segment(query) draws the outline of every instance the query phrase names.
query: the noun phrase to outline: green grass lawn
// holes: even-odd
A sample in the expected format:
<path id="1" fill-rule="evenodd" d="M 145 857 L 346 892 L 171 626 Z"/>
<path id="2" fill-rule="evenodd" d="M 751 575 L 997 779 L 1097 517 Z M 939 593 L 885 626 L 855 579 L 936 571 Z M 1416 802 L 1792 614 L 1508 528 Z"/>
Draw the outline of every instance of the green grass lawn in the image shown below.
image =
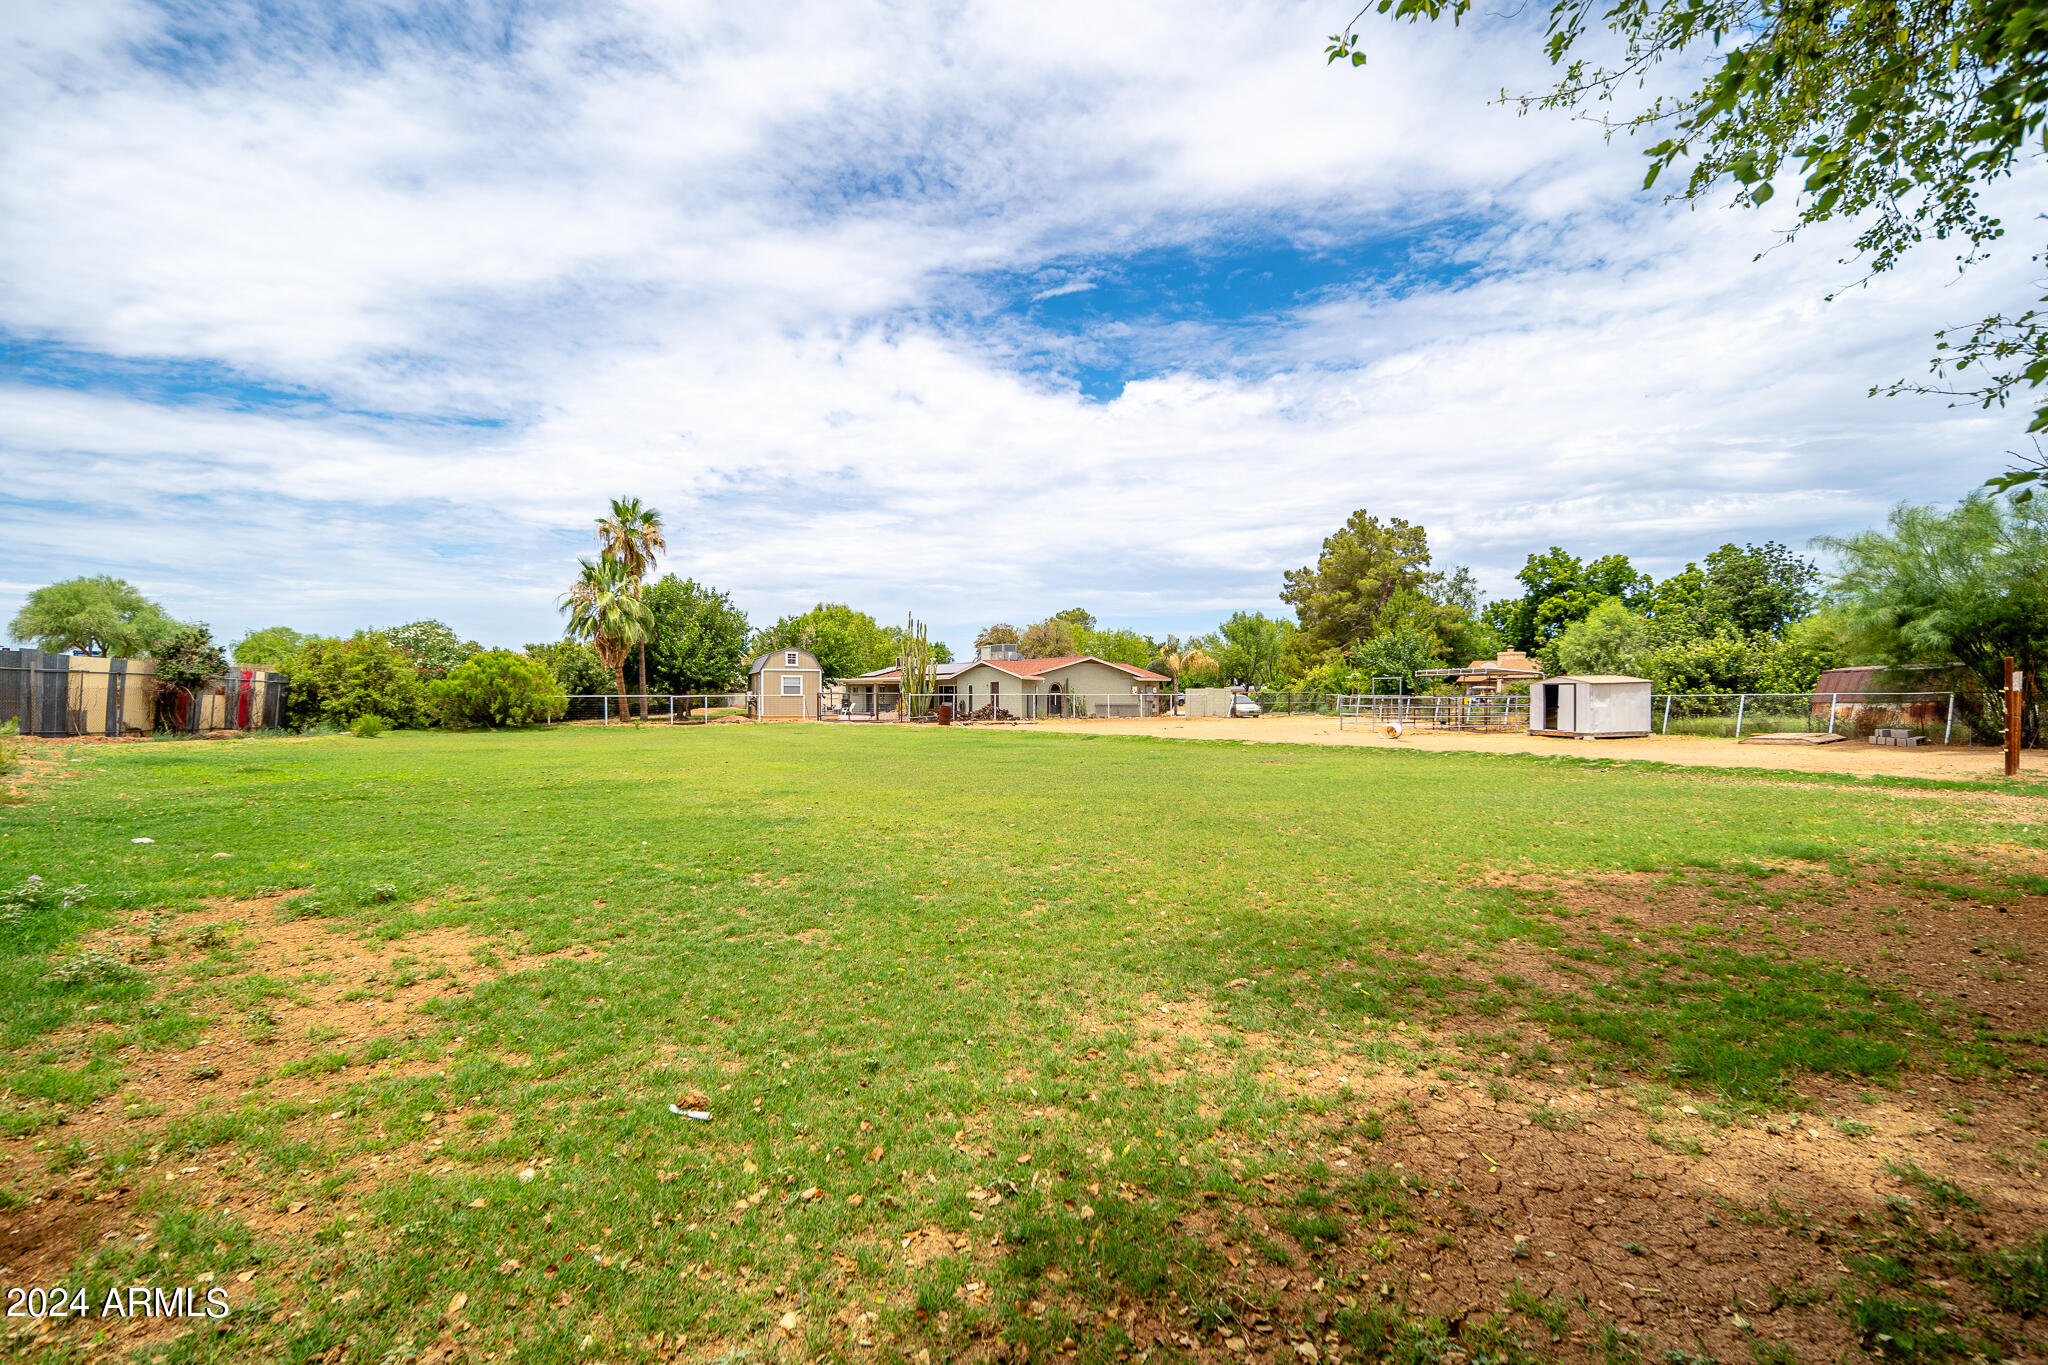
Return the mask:
<path id="1" fill-rule="evenodd" d="M 146 1348 L 146 1359 L 402 1360 L 446 1350 L 525 1361 L 696 1358 L 790 1346 L 851 1359 L 998 1341 L 1113 1360 L 1129 1338 L 1102 1315 L 1133 1303 L 1174 1305 L 1196 1336 L 1246 1310 L 1214 1287 L 1224 1260 L 1182 1230 L 1191 1209 L 1225 1215 L 1249 1181 L 1336 1191 L 1304 1200 L 1297 1243 L 1313 1246 L 1320 1218 L 1384 1218 L 1400 1201 L 1370 1173 L 1333 1181 L 1301 1139 L 1375 1122 L 1345 1091 L 1304 1093 L 1275 1081 L 1291 1064 L 1465 1076 L 1480 1055 L 1587 1081 L 1667 1085 L 1729 1113 L 1786 1102 L 1810 1070 L 1889 1087 L 1920 1066 L 1995 1077 L 2011 1050 L 1954 1009 L 1755 942 L 1678 934 L 1574 934 L 1535 885 L 1545 878 L 1635 870 L 1741 883 L 1791 859 L 1845 876 L 1946 876 L 1991 897 L 2040 888 L 1974 850 L 2041 848 L 2043 834 L 1989 804 L 1848 782 L 1581 762 L 976 731 L 785 725 L 75 747 L 36 773 L 25 803 L 0 808 L 0 887 L 33 873 L 84 898 L 0 914 L 0 1127 L 17 1156 L 0 1174 L 0 1208 L 23 1206 L 32 1158 L 128 1188 L 150 1233 L 84 1245 L 70 1280 L 95 1287 L 211 1275 L 250 1297 L 227 1323 Z M 304 890 L 282 910 L 366 946 L 459 929 L 480 963 L 513 962 L 474 989 L 439 996 L 388 1037 L 324 1048 L 280 1036 L 280 1064 L 256 1084 L 157 1119 L 137 1092 L 131 1122 L 80 1139 L 63 1114 L 130 1095 L 137 1067 L 210 1036 L 290 1029 L 293 988 L 229 939 L 192 931 L 210 904 Z M 305 1236 L 257 1230 L 150 1173 L 219 1163 L 316 1222 Z M 1541 988 L 1508 962 L 1534 951 L 1589 970 L 1584 989 Z M 138 966 L 90 956 L 87 940 L 117 924 L 154 942 Z M 968 1235 L 975 1250 L 911 1264 L 901 1241 L 921 1228 Z M 108 1349 L 77 1333 L 33 1346 L 53 1358 Z M 709 1101 L 709 1124 L 669 1114 L 688 1095 Z M 1376 1350 L 1354 1300 L 1345 1339 Z M 400 1174 L 356 1180 L 375 1156 Z"/>

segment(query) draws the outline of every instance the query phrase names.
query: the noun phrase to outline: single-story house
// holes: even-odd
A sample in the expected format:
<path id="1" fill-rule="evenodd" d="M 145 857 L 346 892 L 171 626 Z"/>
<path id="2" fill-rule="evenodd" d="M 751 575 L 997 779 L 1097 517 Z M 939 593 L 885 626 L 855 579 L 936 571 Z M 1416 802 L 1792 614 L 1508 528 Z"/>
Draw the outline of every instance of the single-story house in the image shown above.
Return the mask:
<path id="1" fill-rule="evenodd" d="M 1148 670 L 1087 655 L 1029 659 L 1018 657 L 1013 647 L 983 647 L 974 660 L 937 665 L 935 686 L 940 704 L 951 701 L 958 716 L 966 718 L 985 708 L 1015 716 L 1038 717 L 1072 715 L 1145 716 L 1161 713 L 1160 687 L 1171 679 Z M 898 668 L 888 667 L 841 680 L 849 710 L 876 715 L 898 709 L 902 682 Z"/>
<path id="2" fill-rule="evenodd" d="M 799 647 L 767 651 L 749 664 L 749 690 L 752 695 L 752 710 L 756 719 L 810 719 L 817 715 L 823 684 L 822 669 L 815 655 Z"/>

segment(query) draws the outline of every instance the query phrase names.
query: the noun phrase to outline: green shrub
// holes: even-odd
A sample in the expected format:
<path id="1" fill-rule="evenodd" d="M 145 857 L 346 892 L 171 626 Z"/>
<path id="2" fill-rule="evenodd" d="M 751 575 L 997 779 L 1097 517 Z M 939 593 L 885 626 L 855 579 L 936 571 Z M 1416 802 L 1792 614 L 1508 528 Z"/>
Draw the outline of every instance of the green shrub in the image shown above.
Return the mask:
<path id="1" fill-rule="evenodd" d="M 225 654 L 213 640 L 208 629 L 198 624 L 176 627 L 166 640 L 152 650 L 157 707 L 156 716 L 158 729 L 182 728 L 179 697 L 189 696 L 212 683 L 226 673 L 228 666 Z"/>
<path id="2" fill-rule="evenodd" d="M 565 640 L 547 644 L 528 644 L 523 651 L 528 658 L 548 668 L 565 694 L 570 696 L 606 693 L 613 690 L 614 681 L 591 646 L 577 641 Z"/>
<path id="3" fill-rule="evenodd" d="M 350 733 L 359 738 L 375 738 L 387 732 L 391 727 L 383 717 L 371 712 L 357 717 L 349 725 Z"/>
<path id="4" fill-rule="evenodd" d="M 0 724 L 0 775 L 7 773 L 14 765 L 14 752 L 12 746 L 5 741 L 19 734 L 19 718 L 10 718 L 4 724 Z"/>
<path id="5" fill-rule="evenodd" d="M 377 632 L 362 632 L 347 640 L 315 639 L 302 644 L 285 670 L 291 680 L 288 697 L 291 722 L 299 728 L 323 721 L 346 726 L 365 715 L 377 715 L 396 728 L 420 725 L 425 717 L 426 691 L 410 657 Z"/>
<path id="6" fill-rule="evenodd" d="M 493 650 L 477 655 L 442 679 L 428 684 L 429 706 L 436 719 L 449 726 L 521 726 L 561 717 L 567 709 L 566 695 L 552 672 L 545 665 L 509 651 Z"/>

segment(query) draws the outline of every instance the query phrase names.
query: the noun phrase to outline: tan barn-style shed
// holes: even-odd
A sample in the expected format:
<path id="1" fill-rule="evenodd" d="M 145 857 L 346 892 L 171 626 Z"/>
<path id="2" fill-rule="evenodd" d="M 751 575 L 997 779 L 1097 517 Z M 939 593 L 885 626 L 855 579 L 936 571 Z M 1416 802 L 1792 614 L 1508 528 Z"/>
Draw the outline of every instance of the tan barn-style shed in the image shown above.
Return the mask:
<path id="1" fill-rule="evenodd" d="M 752 696 L 752 712 L 757 719 L 812 719 L 817 716 L 823 683 L 822 671 L 816 656 L 798 647 L 770 651 L 753 660 L 749 668 L 749 689 Z"/>
<path id="2" fill-rule="evenodd" d="M 1617 675 L 1584 675 L 1547 678 L 1530 685 L 1530 734 L 1587 739 L 1646 736 L 1651 733 L 1652 685 L 1649 680 Z"/>

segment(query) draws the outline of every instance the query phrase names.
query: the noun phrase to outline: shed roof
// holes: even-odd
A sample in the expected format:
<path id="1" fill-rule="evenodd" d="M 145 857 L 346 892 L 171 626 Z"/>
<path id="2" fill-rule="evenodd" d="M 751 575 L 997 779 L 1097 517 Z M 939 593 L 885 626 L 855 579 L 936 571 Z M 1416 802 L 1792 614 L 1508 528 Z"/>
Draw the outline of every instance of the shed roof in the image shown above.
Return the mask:
<path id="1" fill-rule="evenodd" d="M 750 676 L 763 670 L 766 660 L 772 656 L 786 654 L 792 648 L 787 646 L 765 651 L 750 662 L 748 671 Z M 809 651 L 795 646 L 795 651 L 807 662 L 807 666 L 813 668 L 819 667 L 817 658 Z"/>
<path id="2" fill-rule="evenodd" d="M 1593 684 L 1627 684 L 1640 683 L 1648 685 L 1650 680 L 1624 675 L 1562 675 L 1542 680 L 1547 683 L 1571 682 Z"/>

